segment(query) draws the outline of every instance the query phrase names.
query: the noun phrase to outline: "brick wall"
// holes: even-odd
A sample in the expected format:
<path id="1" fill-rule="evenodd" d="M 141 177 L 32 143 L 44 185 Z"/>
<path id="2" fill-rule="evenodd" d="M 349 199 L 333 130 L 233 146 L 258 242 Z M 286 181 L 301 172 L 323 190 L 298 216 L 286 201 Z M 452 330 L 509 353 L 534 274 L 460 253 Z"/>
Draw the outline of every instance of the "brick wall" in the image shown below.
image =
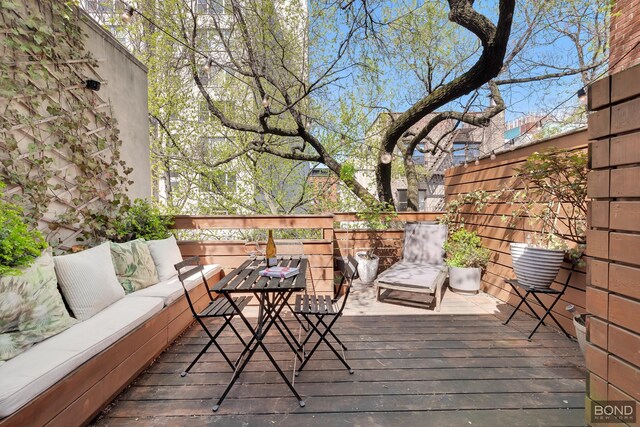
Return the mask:
<path id="1" fill-rule="evenodd" d="M 613 65 L 609 71 L 612 74 L 619 72 L 640 63 L 640 46 L 635 48 L 634 50 L 621 60 L 620 59 L 640 41 L 640 0 L 616 0 L 611 20 L 610 45 L 610 53 L 609 64 Z"/>
<path id="2" fill-rule="evenodd" d="M 640 64 L 597 81 L 589 89 L 589 129 L 591 168 L 587 192 L 591 198 L 589 230 L 587 236 L 587 251 L 588 255 L 586 309 L 591 314 L 587 335 L 586 365 L 588 370 L 587 385 L 587 417 L 591 401 L 616 400 L 635 400 L 638 413 L 640 413 L 640 181 Z"/>

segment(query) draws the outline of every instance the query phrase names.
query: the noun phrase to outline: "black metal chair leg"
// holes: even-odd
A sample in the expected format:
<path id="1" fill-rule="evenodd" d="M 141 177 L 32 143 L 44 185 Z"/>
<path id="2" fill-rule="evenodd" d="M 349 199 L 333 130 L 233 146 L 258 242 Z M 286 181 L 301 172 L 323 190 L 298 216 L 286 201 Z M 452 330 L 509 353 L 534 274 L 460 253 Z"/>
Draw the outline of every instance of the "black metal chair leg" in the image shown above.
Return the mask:
<path id="1" fill-rule="evenodd" d="M 515 308 L 512 313 L 509 317 L 504 323 L 503 321 L 503 325 L 507 325 L 514 316 L 523 303 L 526 301 L 526 297 L 529 293 L 527 292 L 524 297 L 513 287 L 513 288 L 516 293 L 521 299 L 519 303 Z"/>
<path id="2" fill-rule="evenodd" d="M 225 360 L 229 365 L 231 369 L 235 369 L 235 365 L 229 358 L 220 346 L 216 341 L 217 337 L 219 336 L 226 326 L 227 322 L 226 320 L 224 325 L 220 327 L 216 334 L 212 335 L 200 316 L 196 318 L 196 319 L 211 341 L 222 355 Z M 202 352 L 196 357 L 196 361 L 202 356 L 203 352 Z"/>
<path id="3" fill-rule="evenodd" d="M 181 373 L 181 377 L 185 377 L 189 373 L 192 368 L 198 361 L 201 357 L 209 348 L 214 342 L 215 341 L 211 340 L 209 342 L 201 351 L 185 370 Z"/>
<path id="4" fill-rule="evenodd" d="M 533 294 L 534 297 L 542 307 L 545 307 L 546 312 L 541 318 L 539 323 L 545 324 L 543 321 L 548 315 L 569 339 L 571 337 L 553 315 L 552 310 L 563 294 L 562 294 L 558 294 L 555 300 L 547 310 L 546 307 L 542 302 L 539 297 L 535 294 Z M 530 340 L 533 335 L 534 330 L 529 336 Z M 537 329 L 539 325 L 535 328 Z"/>
<path id="5" fill-rule="evenodd" d="M 321 343 L 324 342 L 336 356 L 344 365 L 348 370 L 350 374 L 353 374 L 353 370 L 342 356 L 340 355 L 326 338 L 327 332 L 333 325 L 337 321 L 338 317 L 337 314 L 333 319 L 328 325 L 328 329 L 323 332 L 314 326 L 314 330 L 319 336 L 318 340 L 305 358 L 305 359 L 296 372 L 296 376 L 300 373 L 306 364 L 311 358 Z M 309 316 L 305 316 L 305 318 Z"/>
<path id="6" fill-rule="evenodd" d="M 302 361 L 302 357 L 297 353 L 303 351 L 302 346 L 295 337 L 291 331 L 284 322 L 280 317 L 280 319 L 285 329 L 289 335 L 290 339 L 286 336 L 284 332 L 278 322 L 278 319 L 273 317 L 268 310 L 265 312 L 265 316 L 269 319 L 273 318 L 274 324 L 279 332 L 282 336 L 290 348 L 294 353 L 299 360 Z M 275 297 L 274 301 L 268 302 L 271 307 L 275 307 L 279 303 L 279 299 Z"/>
<path id="7" fill-rule="evenodd" d="M 270 301 L 266 301 L 262 298 L 258 298 L 262 308 L 261 312 L 266 312 L 264 316 L 269 318 L 265 326 L 264 319 L 260 320 L 257 328 L 253 329 L 250 323 L 236 305 L 228 294 L 225 294 L 227 298 L 249 330 L 253 332 L 253 339 L 250 341 L 255 343 L 242 363 L 235 370 L 231 380 L 222 395 L 211 409 L 215 412 L 217 411 L 231 389 L 259 346 L 261 348 L 294 395 L 298 400 L 300 406 L 304 407 L 305 403 L 302 399 L 269 351 L 263 341 L 271 327 L 279 317 L 284 305 L 283 303 L 274 311 L 269 309 L 274 305 Z M 282 297 L 288 299 L 293 291 L 289 291 Z"/>
<path id="8" fill-rule="evenodd" d="M 227 320 L 228 324 L 233 331 L 237 337 L 241 342 L 244 346 L 246 346 L 246 342 L 245 341 L 234 326 L 233 327 L 232 321 L 234 316 L 230 316 L 229 318 L 225 317 L 225 320 Z"/>
<path id="9" fill-rule="evenodd" d="M 308 328 L 304 325 L 298 314 L 293 309 L 288 301 L 285 302 L 285 303 L 288 308 L 289 309 L 305 332 L 308 332 Z"/>
<path id="10" fill-rule="evenodd" d="M 330 335 L 334 338 L 338 345 L 340 345 L 343 349 L 344 351 L 348 351 L 348 349 L 334 333 L 324 322 L 321 318 L 320 321 L 323 325 L 328 331 Z"/>

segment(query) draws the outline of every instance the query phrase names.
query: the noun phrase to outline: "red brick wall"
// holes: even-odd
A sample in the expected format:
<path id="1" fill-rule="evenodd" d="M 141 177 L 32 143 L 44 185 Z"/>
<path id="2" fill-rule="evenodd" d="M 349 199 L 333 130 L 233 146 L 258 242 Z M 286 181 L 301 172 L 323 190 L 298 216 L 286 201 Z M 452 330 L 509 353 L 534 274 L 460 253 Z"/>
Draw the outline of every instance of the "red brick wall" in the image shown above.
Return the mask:
<path id="1" fill-rule="evenodd" d="M 640 64 L 597 81 L 589 89 L 589 129 L 591 168 L 587 193 L 592 198 L 587 243 L 588 264 L 587 276 L 586 309 L 591 314 L 587 334 L 586 366 L 588 371 L 587 384 L 587 415 L 590 401 L 617 400 L 634 400 L 640 414 L 640 166 Z"/>
<path id="2" fill-rule="evenodd" d="M 610 33 L 610 54 L 609 63 L 611 66 L 609 72 L 613 74 L 640 63 L 640 46 L 637 47 L 623 59 L 619 60 L 640 40 L 640 0 L 616 0 L 611 20 Z"/>

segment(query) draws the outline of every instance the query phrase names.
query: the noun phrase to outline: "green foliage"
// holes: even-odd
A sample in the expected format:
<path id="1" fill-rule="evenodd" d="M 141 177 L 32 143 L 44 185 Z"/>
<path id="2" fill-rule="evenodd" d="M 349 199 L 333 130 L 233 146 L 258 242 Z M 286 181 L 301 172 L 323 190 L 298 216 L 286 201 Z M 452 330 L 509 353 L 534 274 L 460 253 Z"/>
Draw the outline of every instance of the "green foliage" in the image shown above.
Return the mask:
<path id="1" fill-rule="evenodd" d="M 490 251 L 482 246 L 481 238 L 473 231 L 469 231 L 464 228 L 458 228 L 455 232 L 451 233 L 444 247 L 447 257 L 446 262 L 449 267 L 474 268 L 485 268 L 488 263 L 490 255 Z"/>
<path id="2" fill-rule="evenodd" d="M 340 170 L 340 179 L 346 182 L 351 182 L 355 180 L 356 169 L 353 163 L 347 162 L 345 162 L 342 166 Z"/>
<path id="3" fill-rule="evenodd" d="M 458 228 L 464 227 L 464 220 L 465 206 L 470 206 L 472 211 L 478 213 L 482 212 L 489 202 L 496 199 L 500 194 L 500 192 L 491 194 L 483 190 L 476 190 L 468 193 L 460 194 L 449 201 L 445 207 L 444 212 L 440 219 L 441 223 L 446 224 L 449 230 L 453 231 Z"/>
<path id="4" fill-rule="evenodd" d="M 565 241 L 573 244 L 568 253 L 575 259 L 580 258 L 586 243 L 587 191 L 588 157 L 584 151 L 569 151 L 552 148 L 542 152 L 534 152 L 517 170 L 515 188 L 522 188 L 509 192 L 509 203 L 516 207 L 511 217 L 512 221 L 524 218 L 541 231 L 530 236 L 530 244 L 548 248 L 568 248 Z"/>
<path id="5" fill-rule="evenodd" d="M 43 249 L 47 247 L 45 240 L 40 232 L 29 228 L 24 219 L 24 215 L 22 210 L 19 206 L 0 200 L 0 276 L 16 275 L 20 274 L 20 268 L 29 266 L 41 253 Z"/>
<path id="6" fill-rule="evenodd" d="M 367 205 L 356 214 L 358 219 L 366 222 L 367 228 L 371 230 L 385 230 L 389 228 L 397 216 L 397 213 L 395 212 L 393 207 L 383 202 L 381 203 L 376 201 Z"/>
<path id="7" fill-rule="evenodd" d="M 111 220 L 117 216 L 121 204 L 127 202 L 126 189 L 130 182 L 127 177 L 131 170 L 120 157 L 121 142 L 118 133 L 117 124 L 109 110 L 109 104 L 79 83 L 79 78 L 91 78 L 98 63 L 84 48 L 85 37 L 76 8 L 76 2 L 40 0 L 34 10 L 30 2 L 2 0 L 1 5 L 4 31 L 0 37 L 4 47 L 0 70 L 0 138 L 3 154 L 0 160 L 0 178 L 13 190 L 10 201 L 22 208 L 29 225 L 34 226 L 47 215 L 47 240 L 55 249 L 71 236 L 90 242 L 103 240 Z"/>
<path id="8" fill-rule="evenodd" d="M 118 242 L 123 242 L 141 238 L 147 240 L 156 240 L 170 237 L 169 227 L 173 224 L 172 217 L 163 215 L 161 211 L 149 201 L 144 199 L 136 199 L 133 204 L 123 209 L 120 215 L 113 224 L 113 230 L 109 237 Z"/>

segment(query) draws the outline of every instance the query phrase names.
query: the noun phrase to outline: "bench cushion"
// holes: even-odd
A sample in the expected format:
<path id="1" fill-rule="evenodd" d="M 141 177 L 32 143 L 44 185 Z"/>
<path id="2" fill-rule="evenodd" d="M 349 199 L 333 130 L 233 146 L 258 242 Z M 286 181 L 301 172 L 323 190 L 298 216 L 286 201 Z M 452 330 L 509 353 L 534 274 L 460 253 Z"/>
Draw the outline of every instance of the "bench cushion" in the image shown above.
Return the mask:
<path id="1" fill-rule="evenodd" d="M 61 333 L 35 345 L 25 352 L 0 365 L 0 418 L 10 415 L 26 404 L 94 356 L 107 348 L 140 325 L 163 308 L 163 301 L 159 298 L 124 298 L 107 307 L 89 319 L 75 325 Z"/>
<path id="2" fill-rule="evenodd" d="M 447 270 L 445 266 L 416 263 L 402 261 L 393 265 L 392 267 L 380 274 L 376 280 L 376 284 L 382 287 L 386 284 L 405 287 L 420 291 L 433 293 L 436 289 L 445 279 Z"/>
<path id="3" fill-rule="evenodd" d="M 154 297 L 163 298 L 165 306 L 168 306 L 184 294 L 184 290 L 177 276 L 172 278 L 151 286 L 129 294 L 127 297 Z M 186 288 L 190 291 L 202 282 L 201 274 L 197 274 L 186 279 L 185 284 Z M 222 268 L 218 265 L 204 265 L 203 275 L 208 279 L 218 273 Z M 209 286 L 212 287 L 214 283 L 208 282 Z"/>

